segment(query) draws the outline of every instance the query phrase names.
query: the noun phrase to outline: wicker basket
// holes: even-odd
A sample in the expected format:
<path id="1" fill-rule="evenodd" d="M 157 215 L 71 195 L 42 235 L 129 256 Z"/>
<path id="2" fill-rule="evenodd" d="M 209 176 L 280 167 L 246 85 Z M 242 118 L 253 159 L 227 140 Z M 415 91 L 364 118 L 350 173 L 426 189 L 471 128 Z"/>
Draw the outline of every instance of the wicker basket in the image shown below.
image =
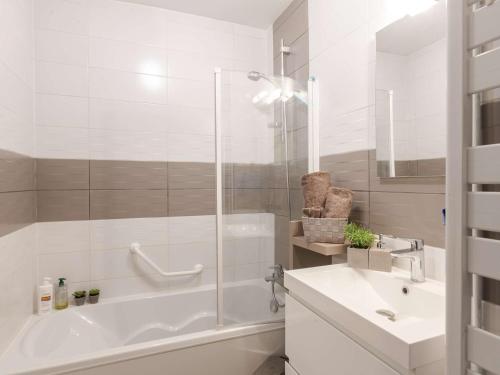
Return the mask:
<path id="1" fill-rule="evenodd" d="M 309 243 L 313 242 L 343 244 L 345 240 L 344 235 L 344 228 L 348 222 L 348 218 L 315 218 L 303 217 L 302 222 L 305 240 Z"/>

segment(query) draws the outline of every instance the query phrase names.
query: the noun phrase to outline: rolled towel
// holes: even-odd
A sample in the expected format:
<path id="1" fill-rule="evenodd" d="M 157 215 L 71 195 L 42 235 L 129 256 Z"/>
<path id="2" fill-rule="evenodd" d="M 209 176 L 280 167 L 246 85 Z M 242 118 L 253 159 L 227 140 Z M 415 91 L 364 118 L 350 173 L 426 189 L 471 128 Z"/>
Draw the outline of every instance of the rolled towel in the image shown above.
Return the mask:
<path id="1" fill-rule="evenodd" d="M 325 210 L 321 207 L 313 207 L 311 208 L 303 208 L 303 214 L 308 217 L 311 218 L 321 218 L 323 210 Z"/>
<path id="2" fill-rule="evenodd" d="M 335 187 L 330 187 L 327 192 L 325 206 L 322 217 L 329 218 L 348 218 L 351 212 L 353 195 L 352 191 L 348 189 L 339 188 Z"/>
<path id="3" fill-rule="evenodd" d="M 329 173 L 325 172 L 316 172 L 304 175 L 301 180 L 301 184 L 303 189 L 304 203 L 304 208 L 320 208 L 325 206 L 326 196 L 329 188 L 331 184 L 330 181 L 331 178 Z"/>

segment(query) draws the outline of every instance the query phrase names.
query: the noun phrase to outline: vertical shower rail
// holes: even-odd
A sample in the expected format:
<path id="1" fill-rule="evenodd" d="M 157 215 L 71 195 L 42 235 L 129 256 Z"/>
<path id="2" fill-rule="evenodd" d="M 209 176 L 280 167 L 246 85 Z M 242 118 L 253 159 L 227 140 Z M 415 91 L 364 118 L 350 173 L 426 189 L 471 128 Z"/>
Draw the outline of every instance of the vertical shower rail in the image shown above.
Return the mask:
<path id="1" fill-rule="evenodd" d="M 217 278 L 216 282 L 217 294 L 217 327 L 222 328 L 224 324 L 223 297 L 223 209 L 223 204 L 222 165 L 222 103 L 222 68 L 215 68 L 214 75 L 215 119 L 215 151 L 216 173 L 216 251 L 217 267 L 216 272 Z"/>
<path id="2" fill-rule="evenodd" d="M 308 169 L 309 173 L 319 171 L 320 167 L 319 138 L 319 120 L 318 118 L 319 104 L 318 83 L 314 77 L 310 77 L 308 81 L 308 153 Z"/>

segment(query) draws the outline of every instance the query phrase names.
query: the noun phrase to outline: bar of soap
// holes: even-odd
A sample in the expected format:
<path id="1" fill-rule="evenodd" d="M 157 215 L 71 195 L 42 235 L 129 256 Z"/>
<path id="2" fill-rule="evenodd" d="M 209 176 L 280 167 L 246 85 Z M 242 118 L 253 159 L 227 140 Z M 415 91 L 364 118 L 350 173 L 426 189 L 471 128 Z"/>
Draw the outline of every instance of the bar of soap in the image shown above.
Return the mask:
<path id="1" fill-rule="evenodd" d="M 383 248 L 382 249 L 378 248 L 371 248 L 369 252 L 369 269 L 384 272 L 392 272 L 392 262 L 391 249 Z"/>

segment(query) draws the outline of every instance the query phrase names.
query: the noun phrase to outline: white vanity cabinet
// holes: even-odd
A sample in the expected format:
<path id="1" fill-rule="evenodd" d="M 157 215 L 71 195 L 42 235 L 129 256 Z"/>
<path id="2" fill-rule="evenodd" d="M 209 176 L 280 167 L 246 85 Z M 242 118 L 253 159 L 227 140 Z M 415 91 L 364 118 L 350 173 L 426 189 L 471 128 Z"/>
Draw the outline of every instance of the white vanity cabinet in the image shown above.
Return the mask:
<path id="1" fill-rule="evenodd" d="M 287 294 L 286 305 L 286 353 L 289 358 L 289 363 L 286 374 L 299 375 L 399 375 L 394 370 L 347 336 L 292 297 Z"/>

